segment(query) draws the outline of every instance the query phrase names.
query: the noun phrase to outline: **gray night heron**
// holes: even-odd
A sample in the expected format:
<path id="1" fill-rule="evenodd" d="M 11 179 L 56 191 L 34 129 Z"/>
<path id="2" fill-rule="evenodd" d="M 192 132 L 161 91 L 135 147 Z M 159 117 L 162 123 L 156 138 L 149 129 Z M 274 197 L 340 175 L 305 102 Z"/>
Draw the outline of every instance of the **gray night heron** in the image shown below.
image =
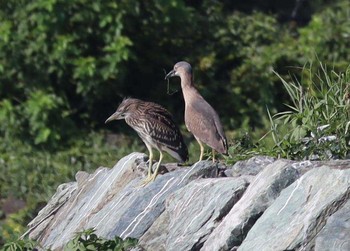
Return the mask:
<path id="1" fill-rule="evenodd" d="M 126 123 L 135 130 L 146 146 L 149 152 L 149 161 L 148 174 L 143 184 L 146 184 L 152 181 L 156 178 L 163 156 L 163 151 L 165 151 L 180 162 L 185 162 L 188 158 L 188 150 L 183 140 L 183 138 L 177 125 L 175 124 L 171 114 L 163 107 L 155 103 L 147 102 L 138 99 L 128 98 L 123 100 L 117 109 L 105 122 L 106 123 L 113 120 L 125 119 Z M 160 154 L 159 161 L 153 174 L 152 172 L 152 166 L 153 156 L 152 147 L 158 150 Z"/>
<path id="2" fill-rule="evenodd" d="M 184 61 L 182 61 L 175 64 L 173 70 L 166 75 L 165 79 L 175 76 L 181 77 L 181 86 L 185 103 L 185 123 L 188 130 L 194 135 L 200 146 L 200 156 L 199 161 L 202 161 L 204 149 L 203 143 L 212 148 L 213 156 L 213 161 L 215 161 L 215 151 L 227 155 L 228 151 L 228 147 L 226 137 L 218 115 L 209 103 L 207 103 L 194 86 L 194 82 L 191 65 Z"/>

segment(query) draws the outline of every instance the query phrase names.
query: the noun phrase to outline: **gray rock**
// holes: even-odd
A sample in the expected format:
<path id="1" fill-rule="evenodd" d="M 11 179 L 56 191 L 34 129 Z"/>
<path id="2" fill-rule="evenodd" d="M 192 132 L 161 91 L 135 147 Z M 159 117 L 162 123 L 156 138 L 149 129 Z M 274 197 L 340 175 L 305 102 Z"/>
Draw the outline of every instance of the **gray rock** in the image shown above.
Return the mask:
<path id="1" fill-rule="evenodd" d="M 30 237 L 33 239 L 39 239 L 42 233 L 49 227 L 52 220 L 57 212 L 68 200 L 77 189 L 77 182 L 69 182 L 71 183 L 66 183 L 59 185 L 54 195 L 48 203 L 28 225 L 29 229 L 21 236 L 23 237 L 30 233 Z"/>
<path id="2" fill-rule="evenodd" d="M 264 213 L 254 225 L 238 250 L 244 251 L 245 250 L 313 250 L 315 245 L 315 238 L 320 230 L 322 229 L 330 215 L 337 211 L 348 199 L 350 195 L 350 170 L 333 170 L 325 167 L 321 167 L 308 172 L 283 191 L 275 201 Z"/>
<path id="3" fill-rule="evenodd" d="M 74 189 L 70 189 L 69 193 L 65 190 L 64 194 L 69 196 L 63 196 L 62 191 L 58 191 L 48 205 L 41 211 L 40 215 L 45 221 L 35 219 L 31 224 L 30 237 L 39 240 L 43 246 L 54 250 L 58 250 L 73 237 L 75 232 L 94 227 L 97 235 L 106 238 L 114 238 L 114 236 L 140 238 L 159 216 L 164 211 L 166 198 L 172 193 L 199 177 L 215 177 L 216 172 L 216 165 L 210 162 L 202 161 L 188 168 L 183 168 L 158 176 L 156 180 L 145 187 L 139 186 L 144 175 L 143 169 L 147 166 L 144 154 L 133 153 L 120 160 L 112 169 L 104 168 L 99 168 L 93 174 L 87 175 L 83 173 L 76 176 L 78 182 L 73 184 Z M 54 210 L 51 205 L 56 205 L 57 198 L 66 198 Z"/>
<path id="4" fill-rule="evenodd" d="M 170 221 L 169 210 L 165 210 L 156 220 L 154 223 L 148 230 L 140 239 L 140 245 L 146 249 L 146 250 L 150 250 L 165 251 L 166 249 L 166 242 L 169 232 L 169 227 Z"/>
<path id="5" fill-rule="evenodd" d="M 145 251 L 145 249 L 138 245 L 136 247 L 132 247 L 132 248 L 125 250 L 128 251 Z"/>
<path id="6" fill-rule="evenodd" d="M 27 233 L 30 238 L 38 240 L 43 247 L 59 251 L 74 236 L 75 232 L 94 227 L 98 236 L 111 239 L 117 236 L 138 238 L 140 246 L 133 250 L 161 251 L 166 250 L 201 250 L 205 251 L 232 250 L 349 250 L 349 223 L 350 169 L 350 160 L 336 161 L 304 161 L 276 160 L 269 157 L 259 156 L 240 162 L 228 168 L 224 165 L 207 161 L 198 162 L 189 167 L 180 167 L 176 164 L 164 164 L 157 179 L 145 187 L 138 187 L 147 170 L 146 156 L 140 153 L 132 153 L 119 161 L 112 169 L 101 167 L 92 174 L 81 172 L 76 173 L 76 182 L 59 185 L 56 193 L 30 224 Z M 222 178 L 224 172 L 230 177 Z"/>
<path id="7" fill-rule="evenodd" d="M 348 200 L 344 206 L 328 218 L 326 225 L 324 227 L 316 237 L 315 250 L 324 251 L 332 251 L 336 250 L 341 251 L 349 251 L 350 249 L 350 200 Z"/>
<path id="8" fill-rule="evenodd" d="M 341 170 L 350 168 L 350 161 L 348 160 L 342 160 L 322 161 L 315 161 L 305 160 L 303 161 L 293 161 L 291 162 L 294 168 L 298 170 L 302 174 L 304 174 L 309 171 L 313 169 L 318 168 L 322 166 L 326 166 L 332 169 L 339 169 Z"/>
<path id="9" fill-rule="evenodd" d="M 176 250 L 198 250 L 203 244 L 206 241 L 207 237 L 216 226 L 218 221 L 223 218 L 240 198 L 242 194 L 245 190 L 248 184 L 243 178 L 223 178 L 219 179 L 211 179 L 197 180 L 190 183 L 168 197 L 166 209 L 163 214 L 152 226 L 140 240 L 140 244 L 148 250 L 165 250 L 169 251 Z M 158 233 L 162 233 L 161 237 Z"/>
<path id="10" fill-rule="evenodd" d="M 273 202 L 279 195 L 282 190 L 293 182 L 299 177 L 299 173 L 292 165 L 291 161 L 279 160 L 264 168 L 255 178 L 246 191 L 238 203 L 236 203 L 228 214 L 211 234 L 201 250 L 207 251 L 216 250 L 228 250 L 240 244 L 249 230 L 255 222 L 261 215 Z"/>
<path id="11" fill-rule="evenodd" d="M 267 166 L 275 161 L 276 159 L 272 157 L 266 156 L 256 156 L 247 160 L 241 161 L 239 161 L 232 166 L 233 167 L 228 167 L 226 171 L 225 172 L 226 176 L 231 177 L 245 176 L 250 175 L 255 176 Z"/>

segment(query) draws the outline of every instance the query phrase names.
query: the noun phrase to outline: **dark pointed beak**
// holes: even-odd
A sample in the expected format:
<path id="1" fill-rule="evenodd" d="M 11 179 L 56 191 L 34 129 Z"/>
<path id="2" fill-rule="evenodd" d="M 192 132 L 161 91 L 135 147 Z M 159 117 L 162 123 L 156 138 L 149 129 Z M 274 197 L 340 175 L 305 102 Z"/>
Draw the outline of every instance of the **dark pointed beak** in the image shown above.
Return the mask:
<path id="1" fill-rule="evenodd" d="M 174 76 L 175 76 L 175 70 L 171 70 L 165 77 L 165 81 L 166 80 Z"/>
<path id="2" fill-rule="evenodd" d="M 110 116 L 105 122 L 105 124 L 113 120 L 115 120 L 119 119 L 120 113 L 121 112 L 116 112 Z"/>

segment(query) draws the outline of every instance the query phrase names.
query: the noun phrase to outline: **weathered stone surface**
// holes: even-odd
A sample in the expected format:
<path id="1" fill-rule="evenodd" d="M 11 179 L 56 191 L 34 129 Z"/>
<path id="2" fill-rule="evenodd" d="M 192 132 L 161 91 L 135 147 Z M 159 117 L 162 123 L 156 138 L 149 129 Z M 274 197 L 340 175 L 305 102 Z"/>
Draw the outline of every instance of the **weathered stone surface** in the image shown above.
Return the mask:
<path id="1" fill-rule="evenodd" d="M 350 251 L 350 200 L 348 200 L 346 204 L 335 213 L 329 217 L 325 226 L 316 237 L 316 241 L 315 250 L 324 250 L 324 251 L 328 250 L 330 251 L 335 250 Z"/>
<path id="2" fill-rule="evenodd" d="M 51 221 L 58 210 L 65 204 L 75 191 L 79 185 L 75 182 L 68 183 L 62 184 L 58 186 L 56 194 L 52 197 L 48 204 L 38 213 L 37 217 L 32 220 L 28 225 L 29 229 L 23 236 L 27 235 L 29 232 L 32 239 L 39 239 L 41 235 L 50 225 Z"/>
<path id="3" fill-rule="evenodd" d="M 293 167 L 297 169 L 302 174 L 304 174 L 309 171 L 313 169 L 318 168 L 322 166 L 326 166 L 332 169 L 339 169 L 341 170 L 350 168 L 350 160 L 341 160 L 321 161 L 314 161 L 306 160 L 304 161 L 291 161 L 292 164 L 293 162 Z"/>
<path id="4" fill-rule="evenodd" d="M 43 246 L 56 250 L 61 249 L 63 245 L 71 239 L 76 231 L 89 228 L 95 228 L 97 235 L 107 238 L 112 238 L 116 236 L 140 238 L 159 216 L 163 212 L 165 207 L 164 202 L 168 195 L 195 179 L 199 177 L 215 177 L 216 167 L 210 162 L 202 161 L 188 168 L 183 168 L 158 176 L 156 180 L 145 187 L 139 187 L 143 174 L 138 167 L 145 167 L 144 154 L 133 153 L 120 160 L 112 169 L 104 168 L 99 168 L 92 174 L 87 176 L 83 174 L 77 176 L 78 183 L 69 193 L 65 191 L 69 196 L 63 196 L 59 190 L 53 199 L 64 197 L 64 202 L 53 210 L 50 206 L 57 204 L 54 200 L 40 213 L 41 217 L 46 219 L 45 223 L 37 219 L 31 223 L 30 237 L 39 240 Z"/>
<path id="5" fill-rule="evenodd" d="M 242 241 L 251 227 L 260 216 L 273 202 L 279 195 L 282 190 L 296 180 L 299 176 L 298 172 L 292 165 L 291 161 L 279 160 L 264 168 L 255 178 L 246 191 L 238 203 L 235 204 L 229 213 L 212 233 L 204 245 L 202 249 L 207 251 L 216 250 L 228 250 L 233 247 L 239 245 Z"/>
<path id="6" fill-rule="evenodd" d="M 77 182 L 73 183 L 74 188 L 68 191 L 64 191 L 64 195 L 65 201 L 57 207 L 54 213 L 50 213 L 50 205 L 56 204 L 56 198 L 62 198 L 62 192 L 59 188 L 56 193 L 46 207 L 42 209 L 39 214 L 46 218 L 45 214 L 51 217 L 45 222 L 37 222 L 36 219 L 30 223 L 31 229 L 29 237 L 35 239 L 39 240 L 44 247 L 55 249 L 59 250 L 67 241 L 71 239 L 75 232 L 85 229 L 90 228 L 89 219 L 97 213 L 114 193 L 118 193 L 123 186 L 132 180 L 138 177 L 137 172 L 134 172 L 136 164 L 144 159 L 145 155 L 134 153 L 121 159 L 113 169 L 103 168 L 98 168 L 92 175 L 87 175 L 83 172 L 79 172 L 76 176 Z M 109 224 L 106 228 L 110 228 Z"/>
<path id="7" fill-rule="evenodd" d="M 143 247 L 147 250 L 153 250 L 162 251 L 166 250 L 166 242 L 169 232 L 169 227 L 170 221 L 169 210 L 165 210 L 156 220 L 154 223 L 148 230 L 140 239 L 140 244 Z"/>
<path id="8" fill-rule="evenodd" d="M 260 172 L 267 166 L 275 161 L 276 161 L 276 159 L 268 156 L 256 156 L 247 160 L 241 161 L 239 161 L 225 171 L 226 176 L 230 177 L 234 177 L 250 175 L 254 176 L 258 174 Z"/>
<path id="9" fill-rule="evenodd" d="M 176 250 L 199 250 L 211 232 L 216 226 L 218 221 L 226 215 L 232 207 L 240 198 L 242 194 L 245 190 L 248 184 L 246 180 L 242 178 L 223 178 L 219 179 L 205 179 L 193 181 L 186 186 L 173 193 L 167 200 L 167 205 L 162 217 L 157 221 L 151 227 L 140 240 L 140 244 L 148 250 L 165 250 L 169 251 Z M 158 232 L 163 233 L 161 239 Z M 156 238 L 156 243 L 152 240 Z M 163 242 L 163 246 L 158 244 Z"/>
<path id="10" fill-rule="evenodd" d="M 155 181 L 145 187 L 138 187 L 147 170 L 146 156 L 140 153 L 133 153 L 121 159 L 112 169 L 100 167 L 92 174 L 77 172 L 75 182 L 60 185 L 49 203 L 29 225 L 29 229 L 26 234 L 40 242 L 43 247 L 61 251 L 65 243 L 71 239 L 76 231 L 94 227 L 98 236 L 112 238 L 116 236 L 138 238 L 142 247 L 149 251 L 176 250 L 187 251 L 204 250 L 208 251 L 229 250 L 350 250 L 349 244 L 350 176 L 350 160 L 334 161 L 304 161 L 276 160 L 269 157 L 259 156 L 237 163 L 231 167 L 209 161 L 198 162 L 189 167 L 180 167 L 175 164 L 166 164 Z"/>
<path id="11" fill-rule="evenodd" d="M 315 245 L 314 241 L 316 236 L 323 227 L 330 216 L 346 203 L 350 195 L 350 170 L 333 170 L 326 167 L 321 167 L 308 172 L 283 191 L 281 194 L 259 219 L 252 228 L 238 250 L 282 250 L 313 250 Z"/>

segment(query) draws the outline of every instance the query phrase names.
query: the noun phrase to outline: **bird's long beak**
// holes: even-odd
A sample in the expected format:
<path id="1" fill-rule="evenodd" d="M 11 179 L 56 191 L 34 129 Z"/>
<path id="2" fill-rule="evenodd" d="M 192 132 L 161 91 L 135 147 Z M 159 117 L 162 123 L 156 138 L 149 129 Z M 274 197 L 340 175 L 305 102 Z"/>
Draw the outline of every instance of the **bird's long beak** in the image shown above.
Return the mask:
<path id="1" fill-rule="evenodd" d="M 120 115 L 120 112 L 116 112 L 112 114 L 105 122 L 105 124 L 113 120 L 118 120 Z"/>
<path id="2" fill-rule="evenodd" d="M 165 80 L 169 79 L 171 77 L 175 76 L 175 70 L 171 70 L 165 77 Z"/>

